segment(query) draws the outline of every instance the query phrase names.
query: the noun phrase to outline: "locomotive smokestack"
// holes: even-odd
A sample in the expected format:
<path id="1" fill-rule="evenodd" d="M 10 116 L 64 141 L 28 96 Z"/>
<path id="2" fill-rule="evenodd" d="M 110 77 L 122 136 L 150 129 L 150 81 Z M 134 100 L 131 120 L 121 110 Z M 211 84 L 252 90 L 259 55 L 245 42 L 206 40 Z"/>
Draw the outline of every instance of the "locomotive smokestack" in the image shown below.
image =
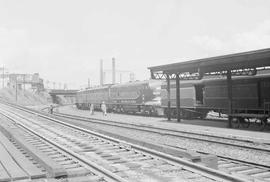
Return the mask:
<path id="1" fill-rule="evenodd" d="M 115 79 L 116 75 L 114 74 L 116 74 L 115 67 L 115 58 L 112 58 L 112 84 L 115 84 Z"/>
<path id="2" fill-rule="evenodd" d="M 102 87 L 103 83 L 103 61 L 101 58 L 100 63 L 100 84 Z"/>

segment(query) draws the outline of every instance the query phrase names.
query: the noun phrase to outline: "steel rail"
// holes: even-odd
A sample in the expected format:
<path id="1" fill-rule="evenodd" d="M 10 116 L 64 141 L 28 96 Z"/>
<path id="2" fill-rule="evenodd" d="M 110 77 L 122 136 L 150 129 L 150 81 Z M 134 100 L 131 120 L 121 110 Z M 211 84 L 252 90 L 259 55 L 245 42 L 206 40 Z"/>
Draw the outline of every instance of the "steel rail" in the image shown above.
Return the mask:
<path id="1" fill-rule="evenodd" d="M 230 157 L 226 157 L 221 155 L 217 155 L 218 158 L 232 162 L 237 162 L 242 164 L 251 165 L 254 167 L 261 168 L 269 169 L 270 167 L 270 166 L 261 164 L 259 164 L 252 162 L 246 161 L 239 159 L 235 159 Z M 100 121 L 94 121 L 95 123 L 109 125 L 109 126 L 113 126 L 125 128 L 136 130 L 151 132 L 153 133 L 160 134 L 160 132 L 145 129 L 141 129 L 125 126 L 126 123 L 117 122 L 121 124 L 121 125 L 116 126 L 116 125 L 110 123 L 109 124 L 107 120 L 102 120 L 103 123 L 100 123 Z M 79 119 L 84 117 L 77 116 L 80 117 L 78 119 L 76 115 L 72 117 L 68 116 L 63 116 L 66 115 L 61 113 L 59 117 L 64 117 L 68 118 L 77 119 L 82 120 L 80 121 L 92 122 L 88 117 L 88 120 L 83 119 Z M 247 147 L 234 144 L 232 144 L 232 146 L 248 148 L 249 149 L 257 150 L 265 152 L 270 152 L 270 150 L 266 149 L 264 150 L 263 148 L 262 150 L 259 148 Z M 185 138 L 196 140 L 197 140 L 197 138 L 188 137 L 175 135 L 173 134 L 161 134 L 163 135 L 167 135 Z M 184 148 L 168 145 L 170 147 L 177 149 L 186 150 L 186 148 Z M 197 153 L 204 154 L 210 154 L 205 152 L 200 151 L 196 151 Z M 149 127 L 147 126 L 141 126 L 134 124 L 126 124 L 129 125 L 143 127 Z M 205 139 L 198 139 L 199 140 L 208 142 L 212 142 Z M 222 143 L 224 142 L 213 141 L 213 143 L 224 144 Z M 161 130 L 163 129 L 152 127 L 153 129 L 157 129 Z M 223 143 L 226 145 L 231 145 L 228 143 Z M 233 140 L 234 139 L 226 138 L 227 139 Z M 177 132 L 174 130 L 170 130 L 175 132 Z M 213 137 L 215 136 L 211 136 L 209 137 Z M 100 119 L 95 119 L 98 120 Z"/>
<path id="2" fill-rule="evenodd" d="M 150 132 L 157 134 L 161 134 L 160 132 L 168 131 L 177 132 L 179 131 L 174 130 L 164 129 L 164 131 L 160 128 L 155 127 L 138 125 L 134 124 L 118 122 L 116 123 L 121 125 L 117 125 L 110 123 L 111 121 L 105 120 L 99 119 L 93 119 L 96 121 L 92 121 L 92 119 L 92 118 L 88 118 L 77 116 L 79 117 L 72 115 L 72 116 L 61 113 L 59 115 L 57 112 L 56 116 L 61 117 L 67 118 L 80 120 L 83 121 L 90 122 L 107 125 L 112 126 L 119 127 L 136 130 Z M 193 137 L 184 136 L 176 134 L 166 133 L 162 133 L 162 135 L 165 135 L 179 137 L 195 140 L 199 140 L 202 141 L 215 143 L 242 148 L 250 149 L 265 152 L 270 152 L 270 149 L 264 149 L 252 147 L 247 146 L 243 145 L 232 144 L 223 142 L 207 140 L 208 139 L 191 138 Z M 251 165 L 255 167 L 260 167 L 268 169 L 270 166 L 268 165 L 258 164 L 253 162 L 245 161 L 240 159 L 236 159 L 219 155 L 216 156 L 222 159 L 238 162 L 243 164 L 247 164 Z M 186 148 L 182 148 L 173 146 L 170 146 L 170 147 L 178 149 L 186 150 Z M 209 135 L 205 135 L 203 134 L 202 136 L 212 137 L 215 138 L 216 136 Z M 199 151 L 195 151 L 201 154 L 210 154 L 208 153 Z M 161 131 L 154 131 L 146 129 L 145 128 L 155 129 Z M 236 141 L 239 141 L 244 142 L 247 140 L 236 139 Z M 229 140 L 233 140 L 235 139 L 229 138 L 225 138 L 225 137 L 223 138 Z M 190 133 L 184 131 L 183 133 L 188 134 Z M 218 136 L 216 137 L 221 139 L 224 137 L 220 137 Z M 196 135 L 200 136 L 200 134 L 194 133 Z M 140 128 L 134 128 L 134 126 L 137 127 L 142 127 Z M 126 126 L 126 125 L 130 125 L 131 126 Z M 247 142 L 251 143 L 250 141 Z M 115 122 L 116 121 L 112 121 L 113 122 Z"/>
<path id="3" fill-rule="evenodd" d="M 200 165 L 175 157 L 171 155 L 147 148 L 134 144 L 130 143 L 117 139 L 108 136 L 95 132 L 76 126 L 72 124 L 66 123 L 58 119 L 52 118 L 48 116 L 34 110 L 30 110 L 23 107 L 13 105 L 13 107 L 15 107 L 20 110 L 27 112 L 52 121 L 65 126 L 96 136 L 119 144 L 122 145 L 123 143 L 129 146 L 134 149 L 159 157 L 178 165 L 180 164 L 181 165 L 188 170 L 195 171 L 195 172 L 213 179 L 220 180 L 232 181 L 239 182 L 243 182 L 247 179 L 243 179 L 233 175 L 213 169 Z"/>
<path id="4" fill-rule="evenodd" d="M 226 145 L 237 147 L 249 149 L 266 152 L 270 152 L 270 149 L 262 148 L 257 148 L 255 147 L 236 144 L 226 142 L 211 140 L 209 140 L 201 138 L 195 138 L 191 136 L 186 136 L 179 134 L 181 133 L 189 135 L 193 135 L 206 137 L 213 138 L 222 139 L 240 142 L 255 143 L 251 141 L 232 138 L 218 136 L 203 134 L 196 133 L 176 130 L 167 129 L 150 126 L 127 123 L 120 122 L 108 120 L 90 118 L 72 115 L 60 113 L 56 113 L 53 115 L 60 117 L 78 120 L 87 122 L 91 122 L 95 123 L 102 124 L 119 127 L 143 131 L 161 134 L 170 136 L 186 138 L 189 139 L 202 141 Z M 176 134 L 170 133 L 168 132 L 173 132 Z M 158 131 L 153 131 L 156 130 Z"/>
<path id="5" fill-rule="evenodd" d="M 49 143 L 55 147 L 65 152 L 71 156 L 75 158 L 79 161 L 86 165 L 95 170 L 94 173 L 102 174 L 104 177 L 106 181 L 129 182 L 124 179 L 116 175 L 108 170 L 85 158 L 66 148 L 61 146 L 55 142 L 49 139 L 48 139 L 32 129 L 31 129 L 21 122 L 17 120 L 14 119 L 8 115 L 1 109 L 0 110 L 2 111 L 0 114 L 1 114 L 10 120 L 16 123 L 29 132 L 37 136 L 45 141 Z"/>

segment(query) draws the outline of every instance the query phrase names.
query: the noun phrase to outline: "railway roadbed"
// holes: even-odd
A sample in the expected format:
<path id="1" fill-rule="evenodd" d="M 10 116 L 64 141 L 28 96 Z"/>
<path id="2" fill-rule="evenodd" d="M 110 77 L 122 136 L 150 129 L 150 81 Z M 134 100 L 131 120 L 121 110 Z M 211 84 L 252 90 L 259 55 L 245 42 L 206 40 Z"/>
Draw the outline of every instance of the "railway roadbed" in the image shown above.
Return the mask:
<path id="1" fill-rule="evenodd" d="M 6 117 L 7 115 L 2 112 L 0 119 L 0 162 L 0 181 L 40 181 L 53 182 L 55 181 L 64 182 L 68 181 L 73 182 L 97 181 L 95 182 L 107 181 L 104 176 L 99 173 L 94 169 L 86 165 L 60 148 L 53 145 L 49 142 L 35 135 L 19 125 L 14 119 Z"/>
<path id="2" fill-rule="evenodd" d="M 139 125 L 144 126 L 150 126 L 158 128 L 158 127 L 164 129 L 173 130 L 181 132 L 185 131 L 191 133 L 191 132 L 196 133 L 208 135 L 219 136 L 229 138 L 237 138 L 241 140 L 248 140 L 253 142 L 262 143 L 270 143 L 270 132 L 264 131 L 266 132 L 256 131 L 250 131 L 235 129 L 231 129 L 227 128 L 227 122 L 224 126 L 224 121 L 187 120 L 182 120 L 180 123 L 175 120 L 167 121 L 166 118 L 146 117 L 129 115 L 110 113 L 105 117 L 99 112 L 95 112 L 95 115 L 90 115 L 90 112 L 86 110 L 79 110 L 74 106 L 69 105 L 67 106 L 63 106 L 55 109 L 60 113 L 67 114 L 94 119 L 102 120 L 110 122 L 112 121 Z M 192 122 L 194 124 L 188 124 Z"/>
<path id="3" fill-rule="evenodd" d="M 247 180 L 237 176 L 231 175 L 190 162 L 155 150 L 133 144 L 113 138 L 76 126 L 45 116 L 36 113 L 14 110 L 14 108 L 4 109 L 1 106 L 1 113 L 11 122 L 7 122 L 18 126 L 26 130 L 36 137 L 45 140 L 52 145 L 62 150 L 86 165 L 86 164 L 92 164 L 95 168 L 101 168 L 114 176 L 115 181 L 245 181 Z M 66 165 L 70 167 L 78 165 L 72 163 L 73 164 Z M 48 150 L 45 146 L 43 149 L 47 151 Z M 5 127 L 9 130 L 10 130 L 10 127 Z"/>
<path id="4" fill-rule="evenodd" d="M 221 142 L 207 142 L 206 139 L 195 141 L 198 139 L 183 138 L 179 138 L 179 136 L 174 134 L 171 136 L 168 134 L 161 133 L 165 131 L 155 131 L 147 130 L 146 127 L 142 130 L 128 126 L 117 125 L 115 127 L 113 123 L 97 123 L 97 121 L 82 123 L 79 118 L 67 121 L 66 122 L 76 123 L 76 124 L 111 136 L 117 138 L 160 151 L 179 157 L 184 157 L 194 162 L 198 162 L 209 167 L 216 168 L 227 173 L 244 176 L 248 179 L 255 179 L 260 178 L 260 174 L 267 179 L 270 175 L 269 166 L 269 149 L 262 148 L 265 145 L 253 146 L 252 142 L 245 150 L 246 144 L 240 142 L 231 146 L 227 140 L 224 144 Z M 216 155 L 209 155 L 209 153 L 213 153 Z"/>
<path id="5" fill-rule="evenodd" d="M 201 151 L 198 153 L 214 153 L 219 157 L 218 162 L 218 168 L 223 171 L 230 173 L 237 173 L 240 175 L 245 175 L 250 177 L 263 176 L 268 179 L 270 175 L 269 168 L 269 144 L 254 142 L 252 140 L 244 139 L 236 139 L 232 137 L 227 138 L 219 137 L 214 139 L 218 141 L 211 141 L 216 144 L 206 144 L 207 140 L 214 140 L 213 136 L 211 137 L 203 135 L 203 139 L 200 138 L 194 145 L 191 145 L 192 137 L 187 137 L 185 132 L 184 139 L 179 140 L 175 137 L 183 137 L 182 134 L 178 136 L 174 133 L 168 133 L 168 129 L 164 131 L 160 130 L 148 130 L 155 128 L 144 125 L 143 129 L 135 127 L 135 125 L 124 124 L 120 122 L 116 123 L 114 121 L 98 120 L 89 119 L 84 125 L 95 129 L 99 128 L 99 131 L 118 138 L 149 147 L 175 155 L 185 157 L 196 160 L 196 156 L 201 162 L 203 158 L 205 165 L 215 165 L 208 161 L 214 159 L 208 156 L 200 156 L 193 151 Z M 77 124 L 86 119 L 78 116 L 77 118 L 73 119 Z M 186 149 L 190 149 L 187 153 L 182 151 Z M 173 136 L 175 138 L 170 140 L 169 135 Z M 198 140 L 198 135 L 195 135 L 195 140 Z M 158 146 L 154 145 L 154 143 L 161 144 Z M 172 150 L 174 149 L 179 149 L 179 151 Z M 226 146 L 220 146 L 218 145 L 228 145 Z M 65 117 L 69 119 L 69 116 Z M 183 140 L 187 140 L 184 143 Z"/>

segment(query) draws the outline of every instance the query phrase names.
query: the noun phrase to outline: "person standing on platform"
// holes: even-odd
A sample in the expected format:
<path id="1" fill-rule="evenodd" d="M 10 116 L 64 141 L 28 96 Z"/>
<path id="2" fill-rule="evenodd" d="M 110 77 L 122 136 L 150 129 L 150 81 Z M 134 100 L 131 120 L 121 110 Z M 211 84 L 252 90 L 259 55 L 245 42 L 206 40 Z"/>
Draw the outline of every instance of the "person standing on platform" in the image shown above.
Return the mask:
<path id="1" fill-rule="evenodd" d="M 90 114 L 93 115 L 94 115 L 94 104 L 90 104 Z"/>
<path id="2" fill-rule="evenodd" d="M 106 110 L 107 110 L 105 102 L 103 101 L 101 105 L 101 109 L 103 113 L 103 116 L 106 116 L 107 114 Z"/>
<path id="3" fill-rule="evenodd" d="M 51 115 L 52 113 L 53 115 L 53 105 L 51 105 L 49 109 Z"/>

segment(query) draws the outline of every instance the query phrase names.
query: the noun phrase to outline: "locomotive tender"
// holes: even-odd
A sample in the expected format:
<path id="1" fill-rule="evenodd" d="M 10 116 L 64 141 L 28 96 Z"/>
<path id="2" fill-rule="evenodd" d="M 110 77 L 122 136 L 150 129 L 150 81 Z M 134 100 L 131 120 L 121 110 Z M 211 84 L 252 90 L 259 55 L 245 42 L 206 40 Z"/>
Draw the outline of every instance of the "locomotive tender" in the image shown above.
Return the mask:
<path id="1" fill-rule="evenodd" d="M 77 92 L 77 100 L 76 104 L 79 109 L 88 109 L 90 104 L 94 104 L 95 108 L 99 109 L 103 100 L 107 103 L 108 111 L 119 112 L 142 113 L 152 115 L 167 115 L 167 102 L 168 104 L 166 85 L 164 81 L 152 80 L 147 81 L 141 81 L 122 84 L 110 85 L 102 87 L 88 89 Z M 208 79 L 196 80 L 180 80 L 180 100 L 181 114 L 183 118 L 205 118 L 210 110 L 226 114 L 228 106 L 227 95 L 227 83 L 225 78 L 206 78 Z M 260 74 L 262 75 L 248 76 L 241 76 L 233 77 L 232 81 L 233 113 L 270 114 L 269 108 L 266 108 L 266 104 L 270 102 L 270 74 Z M 172 115 L 176 117 L 176 91 L 175 82 L 172 81 L 170 85 L 171 95 L 171 109 Z"/>

